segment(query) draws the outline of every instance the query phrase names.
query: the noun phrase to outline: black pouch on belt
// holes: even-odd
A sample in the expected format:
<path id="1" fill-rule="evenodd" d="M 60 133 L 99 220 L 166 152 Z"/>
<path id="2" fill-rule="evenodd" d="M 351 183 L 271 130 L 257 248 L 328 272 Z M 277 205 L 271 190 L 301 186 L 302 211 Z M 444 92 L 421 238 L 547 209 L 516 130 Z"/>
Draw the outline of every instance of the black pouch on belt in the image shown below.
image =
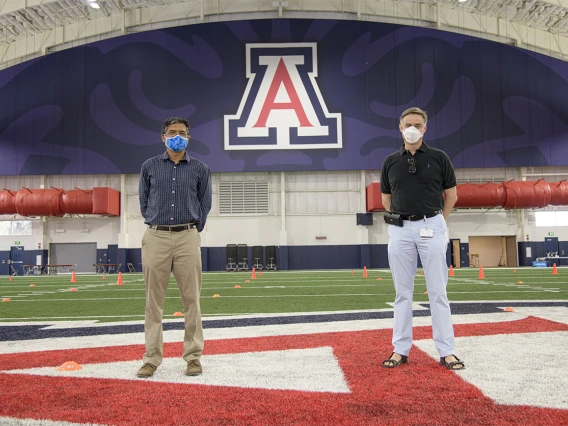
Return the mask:
<path id="1" fill-rule="evenodd" d="M 384 216 L 384 222 L 391 225 L 402 227 L 403 225 L 403 220 L 400 214 L 398 214 L 390 212 L 385 211 Z"/>

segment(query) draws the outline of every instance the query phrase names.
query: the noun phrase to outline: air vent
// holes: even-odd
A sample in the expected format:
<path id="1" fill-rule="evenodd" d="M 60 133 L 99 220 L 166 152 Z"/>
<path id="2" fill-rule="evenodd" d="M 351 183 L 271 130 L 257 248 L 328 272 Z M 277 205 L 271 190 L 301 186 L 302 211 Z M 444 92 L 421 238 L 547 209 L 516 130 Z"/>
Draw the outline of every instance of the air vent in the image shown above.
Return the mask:
<path id="1" fill-rule="evenodd" d="M 219 214 L 223 215 L 246 214 L 268 214 L 268 182 L 219 182 Z"/>

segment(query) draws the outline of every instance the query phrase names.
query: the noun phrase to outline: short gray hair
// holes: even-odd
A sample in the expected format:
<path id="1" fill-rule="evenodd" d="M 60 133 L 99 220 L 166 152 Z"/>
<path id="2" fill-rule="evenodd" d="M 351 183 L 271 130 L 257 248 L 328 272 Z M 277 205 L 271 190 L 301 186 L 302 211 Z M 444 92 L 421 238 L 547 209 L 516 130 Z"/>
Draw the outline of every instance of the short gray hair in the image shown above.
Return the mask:
<path id="1" fill-rule="evenodd" d="M 415 107 L 411 107 L 406 110 L 401 114 L 400 119 L 400 123 L 402 123 L 403 119 L 408 115 L 412 114 L 416 114 L 422 116 L 426 125 L 427 121 L 427 113 L 419 108 Z"/>

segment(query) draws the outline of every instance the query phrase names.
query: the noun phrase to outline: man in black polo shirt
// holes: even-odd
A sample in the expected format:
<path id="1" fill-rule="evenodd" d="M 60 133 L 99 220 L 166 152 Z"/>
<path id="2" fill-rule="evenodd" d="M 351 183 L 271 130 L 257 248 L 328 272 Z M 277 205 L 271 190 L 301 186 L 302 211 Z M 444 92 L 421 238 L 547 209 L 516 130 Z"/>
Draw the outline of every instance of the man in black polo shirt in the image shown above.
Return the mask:
<path id="1" fill-rule="evenodd" d="M 451 370 L 463 369 L 465 364 L 454 355 L 454 334 L 450 308 L 446 291 L 448 276 L 446 258 L 448 235 L 445 218 L 449 216 L 457 199 L 456 180 L 453 167 L 447 154 L 440 150 L 427 146 L 421 139 L 426 131 L 427 114 L 419 108 L 409 108 L 401 114 L 399 127 L 405 142 L 400 149 L 386 158 L 381 171 L 381 189 L 383 205 L 386 211 L 402 215 L 402 226 L 388 224 L 389 241 L 388 255 L 396 292 L 394 307 L 393 345 L 394 349 L 390 357 L 382 363 L 383 367 L 394 368 L 408 362 L 408 355 L 412 346 L 412 302 L 418 254 L 423 265 L 430 305 L 434 341 L 440 357 L 440 364 Z"/>

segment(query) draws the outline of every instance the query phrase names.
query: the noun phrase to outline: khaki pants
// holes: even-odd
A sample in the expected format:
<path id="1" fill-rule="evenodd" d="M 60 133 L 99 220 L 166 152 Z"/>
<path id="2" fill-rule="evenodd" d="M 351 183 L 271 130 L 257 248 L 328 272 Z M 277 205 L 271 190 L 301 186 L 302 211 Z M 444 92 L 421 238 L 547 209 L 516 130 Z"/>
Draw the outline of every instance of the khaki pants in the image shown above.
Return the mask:
<path id="1" fill-rule="evenodd" d="M 200 358 L 204 345 L 200 307 L 200 293 L 202 281 L 202 269 L 200 245 L 200 235 L 195 228 L 179 232 L 159 231 L 147 228 L 142 240 L 142 262 L 146 288 L 145 329 L 145 341 L 146 351 L 143 358 L 143 363 L 151 363 L 157 367 L 161 364 L 163 356 L 163 334 L 162 321 L 164 304 L 171 270 L 172 270 L 180 292 L 184 309 L 185 329 L 183 359 L 188 362 Z"/>

